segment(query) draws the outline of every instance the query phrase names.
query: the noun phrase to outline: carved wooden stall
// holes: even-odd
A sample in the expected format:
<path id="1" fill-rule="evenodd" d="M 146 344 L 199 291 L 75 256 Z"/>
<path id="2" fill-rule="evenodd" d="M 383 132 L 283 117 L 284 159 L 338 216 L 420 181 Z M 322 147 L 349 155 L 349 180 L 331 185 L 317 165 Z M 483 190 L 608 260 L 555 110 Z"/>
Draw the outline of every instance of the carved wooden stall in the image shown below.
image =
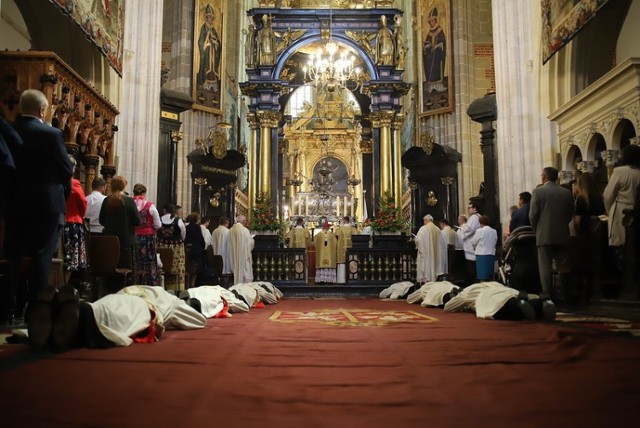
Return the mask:
<path id="1" fill-rule="evenodd" d="M 84 178 L 81 174 L 82 167 L 76 173 L 84 184 L 85 193 L 91 193 L 91 185 L 97 174 L 98 168 L 108 184 L 116 172 L 114 144 L 114 133 L 118 130 L 114 120 L 119 113 L 116 107 L 54 53 L 33 51 L 19 52 L 0 52 L 0 112 L 10 123 L 20 114 L 19 99 L 21 92 L 27 89 L 37 89 L 43 91 L 50 105 L 44 120 L 53 126 L 62 130 L 67 151 L 76 157 L 79 165 L 84 165 Z"/>

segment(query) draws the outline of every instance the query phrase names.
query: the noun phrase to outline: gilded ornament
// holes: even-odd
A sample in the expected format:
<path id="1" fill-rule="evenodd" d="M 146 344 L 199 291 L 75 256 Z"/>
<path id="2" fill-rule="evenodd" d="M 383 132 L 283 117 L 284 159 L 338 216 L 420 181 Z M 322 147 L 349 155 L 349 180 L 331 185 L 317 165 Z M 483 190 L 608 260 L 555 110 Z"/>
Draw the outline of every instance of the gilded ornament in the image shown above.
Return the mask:
<path id="1" fill-rule="evenodd" d="M 428 191 L 426 202 L 427 205 L 432 207 L 437 205 L 438 201 L 435 192 L 430 190 L 431 191 Z"/>
<path id="2" fill-rule="evenodd" d="M 427 155 L 431 155 L 432 152 L 434 147 L 435 142 L 435 138 L 433 134 L 429 131 L 423 134 L 422 135 L 420 141 L 420 146 Z"/>
<path id="3" fill-rule="evenodd" d="M 220 133 L 213 134 L 212 141 L 211 152 L 216 159 L 222 159 L 226 156 L 227 152 L 227 140 L 226 136 Z"/>

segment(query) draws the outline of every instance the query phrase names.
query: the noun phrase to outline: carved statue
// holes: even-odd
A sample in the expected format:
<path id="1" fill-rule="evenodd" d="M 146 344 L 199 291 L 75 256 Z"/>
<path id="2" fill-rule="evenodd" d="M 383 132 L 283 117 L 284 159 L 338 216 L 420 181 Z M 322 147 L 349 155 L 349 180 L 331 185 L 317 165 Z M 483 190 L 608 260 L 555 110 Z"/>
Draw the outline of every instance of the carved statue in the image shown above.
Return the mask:
<path id="1" fill-rule="evenodd" d="M 263 28 L 258 31 L 258 60 L 259 65 L 273 65 L 275 62 L 275 45 L 276 41 L 274 32 L 272 28 L 272 17 L 266 14 L 262 16 Z"/>
<path id="2" fill-rule="evenodd" d="M 292 30 L 289 27 L 286 32 L 281 33 L 279 32 L 275 32 L 276 37 L 281 38 L 277 45 L 276 51 L 276 55 L 278 55 L 288 47 L 292 44 L 291 43 L 299 38 L 304 34 L 305 34 L 306 30 L 302 29 L 298 30 Z"/>
<path id="3" fill-rule="evenodd" d="M 394 28 L 393 32 L 394 36 L 396 57 L 395 64 L 400 68 L 398 65 L 400 61 L 400 57 L 405 46 L 405 41 L 404 30 L 402 26 L 402 16 L 398 14 L 394 15 Z M 404 54 L 406 55 L 406 51 Z M 404 65 L 404 58 L 403 63 Z"/>
<path id="4" fill-rule="evenodd" d="M 386 16 L 382 15 L 380 19 L 381 27 L 376 37 L 376 65 L 393 65 L 395 57 L 395 43 L 393 34 L 389 28 L 387 27 Z"/>
<path id="5" fill-rule="evenodd" d="M 373 32 L 369 33 L 363 30 L 357 31 L 345 30 L 345 34 L 351 39 L 357 43 L 363 49 L 365 53 L 372 57 L 374 56 L 374 50 L 370 42 L 377 36 L 378 32 Z"/>
<path id="6" fill-rule="evenodd" d="M 255 26 L 252 21 L 249 25 L 248 29 L 243 30 L 243 34 L 245 35 L 245 60 L 247 68 L 251 68 L 255 66 L 256 55 L 255 36 Z"/>

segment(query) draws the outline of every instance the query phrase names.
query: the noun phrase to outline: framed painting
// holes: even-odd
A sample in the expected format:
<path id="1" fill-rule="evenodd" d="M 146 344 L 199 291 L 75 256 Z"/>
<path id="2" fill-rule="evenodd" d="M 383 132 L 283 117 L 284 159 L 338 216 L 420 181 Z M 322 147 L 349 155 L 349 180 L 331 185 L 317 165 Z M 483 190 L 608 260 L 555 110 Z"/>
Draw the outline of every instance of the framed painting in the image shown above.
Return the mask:
<path id="1" fill-rule="evenodd" d="M 194 104 L 192 108 L 218 114 L 222 114 L 222 88 L 224 68 L 223 50 L 224 8 L 224 0 L 195 0 L 194 19 L 193 77 L 193 94 Z"/>
<path id="2" fill-rule="evenodd" d="M 453 61 L 451 28 L 452 30 L 451 5 L 451 0 L 418 0 L 418 8 L 420 12 L 418 29 L 420 50 L 418 75 L 420 84 L 419 95 L 421 116 L 453 111 L 454 102 L 453 95 L 453 89 L 454 85 L 452 61 Z"/>

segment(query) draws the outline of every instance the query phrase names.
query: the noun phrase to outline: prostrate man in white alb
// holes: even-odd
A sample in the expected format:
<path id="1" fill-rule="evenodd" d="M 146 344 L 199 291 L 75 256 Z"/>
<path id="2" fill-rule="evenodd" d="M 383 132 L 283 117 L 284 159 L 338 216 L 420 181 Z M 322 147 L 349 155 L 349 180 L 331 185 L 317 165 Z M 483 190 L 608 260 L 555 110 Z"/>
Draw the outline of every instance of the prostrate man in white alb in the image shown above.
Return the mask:
<path id="1" fill-rule="evenodd" d="M 254 247 L 254 240 L 246 226 L 247 221 L 245 216 L 241 215 L 236 218 L 236 223 L 230 228 L 229 235 L 231 254 L 231 263 L 234 280 L 234 284 L 245 283 L 253 281 L 252 260 L 252 251 Z"/>
<path id="2" fill-rule="evenodd" d="M 433 223 L 433 217 L 428 214 L 423 217 L 424 224 L 419 230 L 415 238 L 415 244 L 418 252 L 417 259 L 417 281 L 421 283 L 436 281 L 439 276 L 447 273 L 447 248 L 440 229 Z"/>

